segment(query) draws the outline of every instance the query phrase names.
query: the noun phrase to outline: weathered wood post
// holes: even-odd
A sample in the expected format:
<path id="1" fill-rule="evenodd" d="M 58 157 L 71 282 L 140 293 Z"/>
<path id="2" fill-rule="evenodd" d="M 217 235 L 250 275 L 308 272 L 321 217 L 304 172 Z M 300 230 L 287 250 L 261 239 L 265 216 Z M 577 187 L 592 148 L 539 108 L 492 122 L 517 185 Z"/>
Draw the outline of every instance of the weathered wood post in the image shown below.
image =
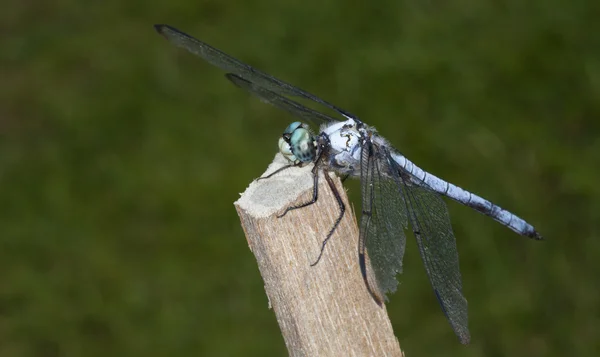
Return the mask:
<path id="1" fill-rule="evenodd" d="M 250 248 L 257 260 L 270 304 L 274 311 L 288 349 L 290 356 L 403 356 L 385 309 L 378 306 L 370 296 L 365 287 L 359 270 L 357 254 L 358 230 L 354 213 L 340 180 L 336 176 L 334 180 L 347 208 L 346 213 L 338 228 L 328 243 L 322 258 L 316 266 L 310 267 L 319 255 L 321 244 L 339 213 L 338 205 L 325 180 L 320 178 L 318 202 L 308 207 L 291 211 L 281 218 L 276 218 L 286 207 L 310 200 L 312 196 L 312 179 L 309 166 L 302 168 L 290 168 L 268 179 L 253 182 L 235 204 Z M 264 175 L 285 164 L 285 160 L 279 153 Z"/>

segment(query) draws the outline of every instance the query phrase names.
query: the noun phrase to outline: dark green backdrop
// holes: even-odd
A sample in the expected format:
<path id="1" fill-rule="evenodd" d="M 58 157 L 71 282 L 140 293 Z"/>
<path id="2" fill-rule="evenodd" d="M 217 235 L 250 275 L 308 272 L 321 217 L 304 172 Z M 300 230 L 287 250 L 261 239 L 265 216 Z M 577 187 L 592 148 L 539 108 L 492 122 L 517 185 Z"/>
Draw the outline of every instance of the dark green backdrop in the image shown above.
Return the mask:
<path id="1" fill-rule="evenodd" d="M 428 171 L 484 196 L 528 219 L 548 240 L 533 242 L 456 203 L 449 203 L 460 252 L 465 294 L 469 300 L 472 345 L 461 347 L 437 305 L 413 241 L 409 240 L 401 284 L 388 307 L 400 344 L 409 356 L 592 356 L 600 350 L 600 138 L 600 2 L 593 0 L 422 1 L 418 0 L 356 2 L 311 0 L 211 1 L 100 1 L 90 5 L 71 0 L 53 2 L 9 0 L 0 13 L 0 356 L 281 356 L 287 353 L 272 311 L 268 309 L 261 279 L 232 204 L 249 183 L 263 172 L 275 153 L 278 136 L 293 118 L 256 100 L 223 79 L 221 72 L 171 45 L 153 31 L 153 23 L 169 23 L 267 71 L 354 112 L 379 129 L 399 150 Z"/>

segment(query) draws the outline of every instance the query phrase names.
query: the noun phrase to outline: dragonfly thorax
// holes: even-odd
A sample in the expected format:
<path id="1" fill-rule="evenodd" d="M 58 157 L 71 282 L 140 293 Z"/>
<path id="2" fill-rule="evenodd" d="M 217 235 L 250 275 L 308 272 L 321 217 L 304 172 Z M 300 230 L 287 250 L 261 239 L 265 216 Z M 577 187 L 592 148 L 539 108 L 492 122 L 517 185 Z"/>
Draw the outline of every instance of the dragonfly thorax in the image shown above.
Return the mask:
<path id="1" fill-rule="evenodd" d="M 360 172 L 361 143 L 363 139 L 363 134 L 359 129 L 356 122 L 351 119 L 344 122 L 336 122 L 324 128 L 322 133 L 328 137 L 328 158 L 330 167 L 342 175 L 358 176 Z"/>
<path id="2" fill-rule="evenodd" d="M 314 161 L 316 154 L 316 145 L 315 138 L 306 125 L 299 122 L 294 122 L 287 127 L 279 141 L 279 152 L 291 162 L 295 163 L 300 162 L 306 163 Z"/>

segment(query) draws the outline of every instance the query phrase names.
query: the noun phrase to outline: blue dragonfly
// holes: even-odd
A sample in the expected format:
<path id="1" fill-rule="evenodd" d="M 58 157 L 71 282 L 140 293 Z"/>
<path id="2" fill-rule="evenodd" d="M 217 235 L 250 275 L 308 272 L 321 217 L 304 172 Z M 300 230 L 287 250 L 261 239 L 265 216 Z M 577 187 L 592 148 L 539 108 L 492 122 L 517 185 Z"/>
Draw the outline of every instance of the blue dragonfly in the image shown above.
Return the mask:
<path id="1" fill-rule="evenodd" d="M 382 305 L 387 298 L 386 294 L 395 292 L 397 285 L 396 275 L 401 272 L 406 240 L 405 230 L 411 228 L 435 295 L 445 315 L 461 343 L 469 344 L 467 301 L 463 295 L 458 253 L 447 207 L 442 197 L 447 197 L 490 217 L 520 235 L 537 240 L 543 239 L 533 226 L 518 216 L 479 196 L 444 180 L 420 168 L 394 148 L 370 126 L 351 113 L 314 95 L 263 72 L 199 40 L 168 25 L 155 25 L 155 30 L 173 44 L 185 49 L 226 72 L 226 78 L 239 87 L 243 88 L 263 101 L 288 112 L 302 121 L 288 125 L 279 141 L 280 151 L 290 163 L 265 178 L 290 167 L 314 164 L 313 173 L 314 188 L 312 200 L 297 206 L 288 207 L 284 213 L 311 205 L 317 200 L 319 171 L 333 171 L 343 176 L 360 178 L 362 204 L 358 250 L 359 266 L 367 289 L 376 303 Z M 326 173 L 325 177 L 340 207 L 339 214 L 330 231 L 323 241 L 320 254 L 314 264 L 321 258 L 327 242 L 331 237 L 345 213 L 345 206 L 330 177 Z M 307 107 L 290 97 L 309 100 L 337 113 L 339 119 Z M 316 136 L 306 122 L 319 130 Z M 367 255 L 373 272 L 368 272 Z"/>

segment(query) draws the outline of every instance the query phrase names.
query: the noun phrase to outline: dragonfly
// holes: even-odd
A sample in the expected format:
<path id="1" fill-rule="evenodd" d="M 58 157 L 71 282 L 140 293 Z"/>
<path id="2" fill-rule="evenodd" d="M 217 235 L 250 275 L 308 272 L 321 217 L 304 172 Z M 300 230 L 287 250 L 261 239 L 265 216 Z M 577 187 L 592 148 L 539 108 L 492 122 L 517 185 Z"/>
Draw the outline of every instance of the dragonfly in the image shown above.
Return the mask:
<path id="1" fill-rule="evenodd" d="M 326 172 L 324 176 L 339 205 L 339 214 L 327 236 L 323 240 L 320 253 L 313 265 L 320 260 L 327 242 L 333 235 L 345 212 L 345 206 L 328 173 L 332 171 L 341 175 L 360 179 L 362 205 L 358 245 L 359 266 L 366 288 L 376 303 L 382 306 L 388 295 L 396 291 L 398 283 L 395 277 L 401 272 L 408 228 L 412 230 L 431 285 L 443 312 L 461 343 L 469 344 L 467 301 L 463 294 L 456 241 L 446 204 L 442 197 L 447 197 L 490 217 L 520 235 L 537 240 L 543 239 L 533 226 L 518 216 L 483 198 L 444 180 L 420 168 L 394 148 L 372 127 L 366 124 L 355 115 L 310 93 L 261 71 L 169 25 L 154 25 L 156 31 L 170 42 L 200 57 L 212 65 L 224 70 L 227 79 L 265 102 L 290 113 L 301 120 L 288 126 L 279 140 L 279 151 L 290 163 L 261 179 L 265 179 L 287 168 L 313 164 L 313 196 L 311 200 L 299 205 L 288 207 L 280 217 L 293 210 L 309 206 L 317 201 L 319 171 Z M 295 98 L 311 101 L 335 113 L 339 119 L 301 104 Z M 320 130 L 315 135 L 306 121 Z"/>

